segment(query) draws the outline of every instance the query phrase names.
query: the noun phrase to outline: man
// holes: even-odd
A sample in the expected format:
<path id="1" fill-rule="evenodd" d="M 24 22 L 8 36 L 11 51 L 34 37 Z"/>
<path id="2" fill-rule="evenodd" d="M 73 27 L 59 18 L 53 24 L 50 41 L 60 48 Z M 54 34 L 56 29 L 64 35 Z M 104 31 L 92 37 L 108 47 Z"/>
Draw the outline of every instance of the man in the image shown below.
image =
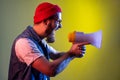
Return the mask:
<path id="1" fill-rule="evenodd" d="M 77 43 L 72 44 L 72 47 L 66 52 L 59 52 L 57 51 L 47 44 L 47 42 L 43 39 L 48 38 L 48 43 L 49 41 L 53 42 L 54 40 L 54 35 L 55 31 L 61 28 L 61 10 L 59 6 L 46 2 L 43 3 L 39 4 L 37 8 L 36 9 L 34 17 L 34 23 L 33 27 L 29 26 L 16 38 L 14 42 L 12 47 L 11 54 L 9 70 L 8 80 L 50 80 L 50 76 L 51 77 L 56 75 L 65 69 L 70 61 L 76 57 L 82 57 L 85 52 L 84 45 L 88 43 L 83 43 L 75 44 Z M 52 59 L 52 61 L 49 61 L 49 59 Z M 49 35 L 53 34 L 52 35 L 52 36 Z"/>

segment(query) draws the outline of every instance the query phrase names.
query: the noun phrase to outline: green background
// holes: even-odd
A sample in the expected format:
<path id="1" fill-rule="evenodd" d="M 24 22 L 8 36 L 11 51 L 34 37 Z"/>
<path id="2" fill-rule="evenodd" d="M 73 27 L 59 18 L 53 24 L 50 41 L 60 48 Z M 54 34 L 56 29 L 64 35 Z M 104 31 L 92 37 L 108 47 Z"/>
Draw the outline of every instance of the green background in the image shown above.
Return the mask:
<path id="1" fill-rule="evenodd" d="M 86 54 L 83 58 L 73 60 L 65 70 L 55 77 L 52 77 L 51 80 L 120 80 L 120 32 L 119 34 L 120 28 L 120 1 L 118 0 L 0 0 L 0 80 L 7 80 L 9 62 L 10 52 L 11 46 L 14 39 L 14 38 L 26 28 L 26 26 L 34 24 L 33 23 L 33 18 L 34 12 L 36 7 L 40 2 L 47 1 L 57 4 L 62 8 L 62 23 L 63 27 L 58 31 L 56 33 L 56 42 L 53 44 L 49 44 L 51 45 L 56 49 L 60 51 L 66 51 L 70 49 L 71 43 L 68 42 L 68 36 L 69 32 L 76 31 L 81 31 L 87 33 L 95 32 L 99 30 L 102 30 L 103 34 L 102 46 L 100 49 L 94 48 L 96 47 L 89 45 L 85 47 L 87 47 Z"/>

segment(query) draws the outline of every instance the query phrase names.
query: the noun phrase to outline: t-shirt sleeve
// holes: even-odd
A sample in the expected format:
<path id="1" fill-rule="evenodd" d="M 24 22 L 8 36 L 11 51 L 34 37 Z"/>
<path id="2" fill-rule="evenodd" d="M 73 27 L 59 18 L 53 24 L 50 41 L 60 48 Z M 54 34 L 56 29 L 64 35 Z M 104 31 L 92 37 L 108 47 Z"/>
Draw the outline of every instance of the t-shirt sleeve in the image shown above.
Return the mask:
<path id="1" fill-rule="evenodd" d="M 27 38 L 20 38 L 22 39 L 18 39 L 15 45 L 16 56 L 18 57 L 21 62 L 25 62 L 28 66 L 29 65 L 38 58 L 42 56 L 44 56 L 40 50 L 38 48 L 35 43 L 31 40 Z"/>

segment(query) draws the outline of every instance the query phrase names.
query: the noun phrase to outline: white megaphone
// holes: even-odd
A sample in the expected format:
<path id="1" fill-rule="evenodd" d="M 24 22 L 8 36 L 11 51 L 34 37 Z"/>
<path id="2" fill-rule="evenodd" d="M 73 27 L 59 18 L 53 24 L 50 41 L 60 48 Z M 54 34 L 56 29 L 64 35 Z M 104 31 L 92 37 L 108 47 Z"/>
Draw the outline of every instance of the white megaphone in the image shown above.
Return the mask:
<path id="1" fill-rule="evenodd" d="M 96 47 L 99 48 L 101 47 L 102 39 L 102 32 L 100 29 L 100 31 L 88 34 L 84 34 L 83 32 L 77 32 L 75 31 L 69 34 L 68 39 L 69 37 L 69 42 L 73 42 L 78 43 L 87 42 Z"/>

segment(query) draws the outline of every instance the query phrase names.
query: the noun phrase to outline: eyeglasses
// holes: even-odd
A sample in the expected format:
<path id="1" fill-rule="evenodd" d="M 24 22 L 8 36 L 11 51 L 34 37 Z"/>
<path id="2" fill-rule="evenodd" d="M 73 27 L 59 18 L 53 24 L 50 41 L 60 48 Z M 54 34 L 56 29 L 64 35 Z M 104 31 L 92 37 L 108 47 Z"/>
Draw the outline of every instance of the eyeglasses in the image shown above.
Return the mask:
<path id="1" fill-rule="evenodd" d="M 54 29 L 57 30 L 62 27 L 62 23 L 61 25 L 62 20 L 59 19 L 55 17 L 53 19 L 57 22 L 58 26 Z"/>

